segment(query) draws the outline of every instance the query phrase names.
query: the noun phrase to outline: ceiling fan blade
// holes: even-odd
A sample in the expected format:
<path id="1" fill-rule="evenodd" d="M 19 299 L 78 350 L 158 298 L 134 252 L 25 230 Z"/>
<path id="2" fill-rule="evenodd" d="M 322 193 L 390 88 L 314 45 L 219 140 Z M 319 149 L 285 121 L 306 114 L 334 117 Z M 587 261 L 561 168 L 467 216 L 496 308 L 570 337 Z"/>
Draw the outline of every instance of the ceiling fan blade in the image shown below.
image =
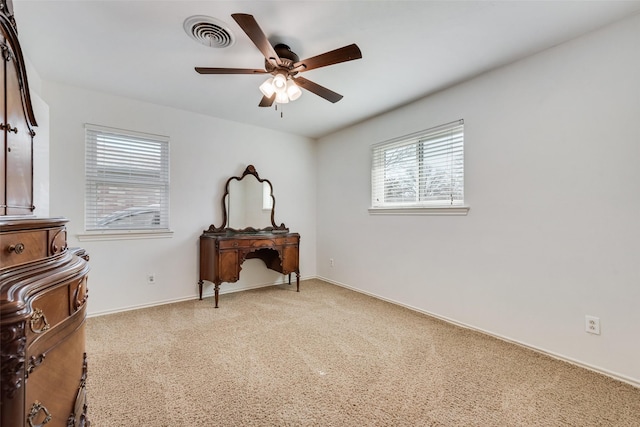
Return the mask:
<path id="1" fill-rule="evenodd" d="M 311 92 L 333 103 L 337 102 L 343 98 L 343 96 L 309 80 L 302 77 L 295 77 L 293 79 L 298 86 Z"/>
<path id="2" fill-rule="evenodd" d="M 268 107 L 272 106 L 273 103 L 276 97 L 276 96 L 275 92 L 271 97 L 264 96 L 259 104 L 259 107 Z"/>
<path id="3" fill-rule="evenodd" d="M 301 66 L 304 67 L 299 71 L 306 71 L 326 66 L 353 60 L 363 58 L 360 50 L 356 44 L 352 44 L 347 46 L 337 49 L 309 58 L 305 59 L 293 64 L 294 69 Z"/>
<path id="4" fill-rule="evenodd" d="M 266 74 L 267 72 L 266 70 L 254 69 L 229 68 L 219 68 L 199 67 L 195 67 L 196 72 L 203 74 Z"/>
<path id="5" fill-rule="evenodd" d="M 231 15 L 233 18 L 256 46 L 267 60 L 273 60 L 276 64 L 281 65 L 281 61 L 268 39 L 252 15 L 237 13 Z"/>

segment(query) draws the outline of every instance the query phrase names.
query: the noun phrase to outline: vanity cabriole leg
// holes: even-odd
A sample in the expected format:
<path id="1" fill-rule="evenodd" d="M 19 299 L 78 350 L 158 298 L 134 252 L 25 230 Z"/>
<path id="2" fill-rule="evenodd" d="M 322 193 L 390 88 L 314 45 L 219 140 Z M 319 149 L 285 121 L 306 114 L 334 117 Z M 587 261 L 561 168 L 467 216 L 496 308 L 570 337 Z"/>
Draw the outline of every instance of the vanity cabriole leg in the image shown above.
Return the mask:
<path id="1" fill-rule="evenodd" d="M 199 280 L 198 284 L 199 286 L 199 300 L 202 300 L 203 286 L 203 280 Z"/>
<path id="2" fill-rule="evenodd" d="M 296 272 L 296 276 L 297 292 L 301 291 L 300 290 L 300 285 L 299 276 L 299 272 Z"/>
<path id="3" fill-rule="evenodd" d="M 218 308 L 219 290 L 220 283 L 215 283 L 214 289 L 215 297 L 215 308 Z"/>
<path id="4" fill-rule="evenodd" d="M 288 284 L 291 285 L 291 273 L 289 273 L 288 276 Z"/>

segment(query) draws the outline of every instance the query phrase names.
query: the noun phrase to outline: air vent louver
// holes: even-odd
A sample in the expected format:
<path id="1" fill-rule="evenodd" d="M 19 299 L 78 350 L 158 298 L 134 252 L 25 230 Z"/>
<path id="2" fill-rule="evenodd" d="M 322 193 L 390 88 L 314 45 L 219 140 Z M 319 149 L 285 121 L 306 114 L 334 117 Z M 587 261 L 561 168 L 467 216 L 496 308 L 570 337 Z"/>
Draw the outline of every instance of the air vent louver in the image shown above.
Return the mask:
<path id="1" fill-rule="evenodd" d="M 234 44 L 235 38 L 233 34 L 224 22 L 208 16 L 200 15 L 196 15 L 190 17 L 185 20 L 183 26 L 186 33 L 193 39 L 199 43 L 212 48 L 225 48 Z"/>

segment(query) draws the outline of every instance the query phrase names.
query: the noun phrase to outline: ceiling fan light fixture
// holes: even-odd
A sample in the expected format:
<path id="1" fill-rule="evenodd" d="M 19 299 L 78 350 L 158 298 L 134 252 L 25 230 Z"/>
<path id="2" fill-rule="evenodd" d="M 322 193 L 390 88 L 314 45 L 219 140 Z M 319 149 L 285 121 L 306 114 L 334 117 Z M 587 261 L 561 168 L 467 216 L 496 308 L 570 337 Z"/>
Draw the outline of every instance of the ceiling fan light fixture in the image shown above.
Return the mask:
<path id="1" fill-rule="evenodd" d="M 283 74 L 281 73 L 277 73 L 273 78 L 273 86 L 274 90 L 278 93 L 283 92 L 281 93 L 285 93 L 287 88 L 287 77 Z"/>
<path id="2" fill-rule="evenodd" d="M 291 101 L 295 101 L 296 100 L 301 96 L 302 92 L 298 86 L 296 85 L 294 81 L 290 79 L 290 80 L 287 81 L 287 85 L 286 92 L 288 96 Z"/>
<path id="3" fill-rule="evenodd" d="M 275 90 L 273 84 L 273 78 L 269 78 L 259 86 L 259 88 L 263 95 L 269 98 L 274 94 Z"/>
<path id="4" fill-rule="evenodd" d="M 276 96 L 275 101 L 276 103 L 285 104 L 289 102 L 289 98 L 286 92 L 282 91 L 284 92 L 276 92 Z"/>
<path id="5" fill-rule="evenodd" d="M 284 104 L 296 100 L 301 96 L 302 92 L 295 82 L 282 73 L 277 73 L 274 77 L 270 77 L 259 86 L 261 93 L 267 98 L 271 98 L 275 95 L 273 99 L 276 103 Z"/>

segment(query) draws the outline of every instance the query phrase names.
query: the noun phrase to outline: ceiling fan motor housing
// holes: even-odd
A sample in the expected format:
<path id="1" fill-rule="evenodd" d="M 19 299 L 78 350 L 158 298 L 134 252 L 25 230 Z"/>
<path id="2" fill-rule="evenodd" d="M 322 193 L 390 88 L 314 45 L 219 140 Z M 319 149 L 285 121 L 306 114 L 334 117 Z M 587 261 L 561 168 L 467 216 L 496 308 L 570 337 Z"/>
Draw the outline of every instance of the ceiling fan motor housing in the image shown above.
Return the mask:
<path id="1" fill-rule="evenodd" d="M 282 64 L 281 68 L 273 64 L 273 62 L 268 59 L 265 59 L 265 67 L 266 71 L 271 73 L 279 68 L 281 69 L 283 68 L 291 75 L 297 74 L 297 72 L 289 73 L 294 63 L 299 62 L 299 56 L 293 52 L 288 45 L 279 43 L 274 46 L 274 50 L 281 60 Z"/>

